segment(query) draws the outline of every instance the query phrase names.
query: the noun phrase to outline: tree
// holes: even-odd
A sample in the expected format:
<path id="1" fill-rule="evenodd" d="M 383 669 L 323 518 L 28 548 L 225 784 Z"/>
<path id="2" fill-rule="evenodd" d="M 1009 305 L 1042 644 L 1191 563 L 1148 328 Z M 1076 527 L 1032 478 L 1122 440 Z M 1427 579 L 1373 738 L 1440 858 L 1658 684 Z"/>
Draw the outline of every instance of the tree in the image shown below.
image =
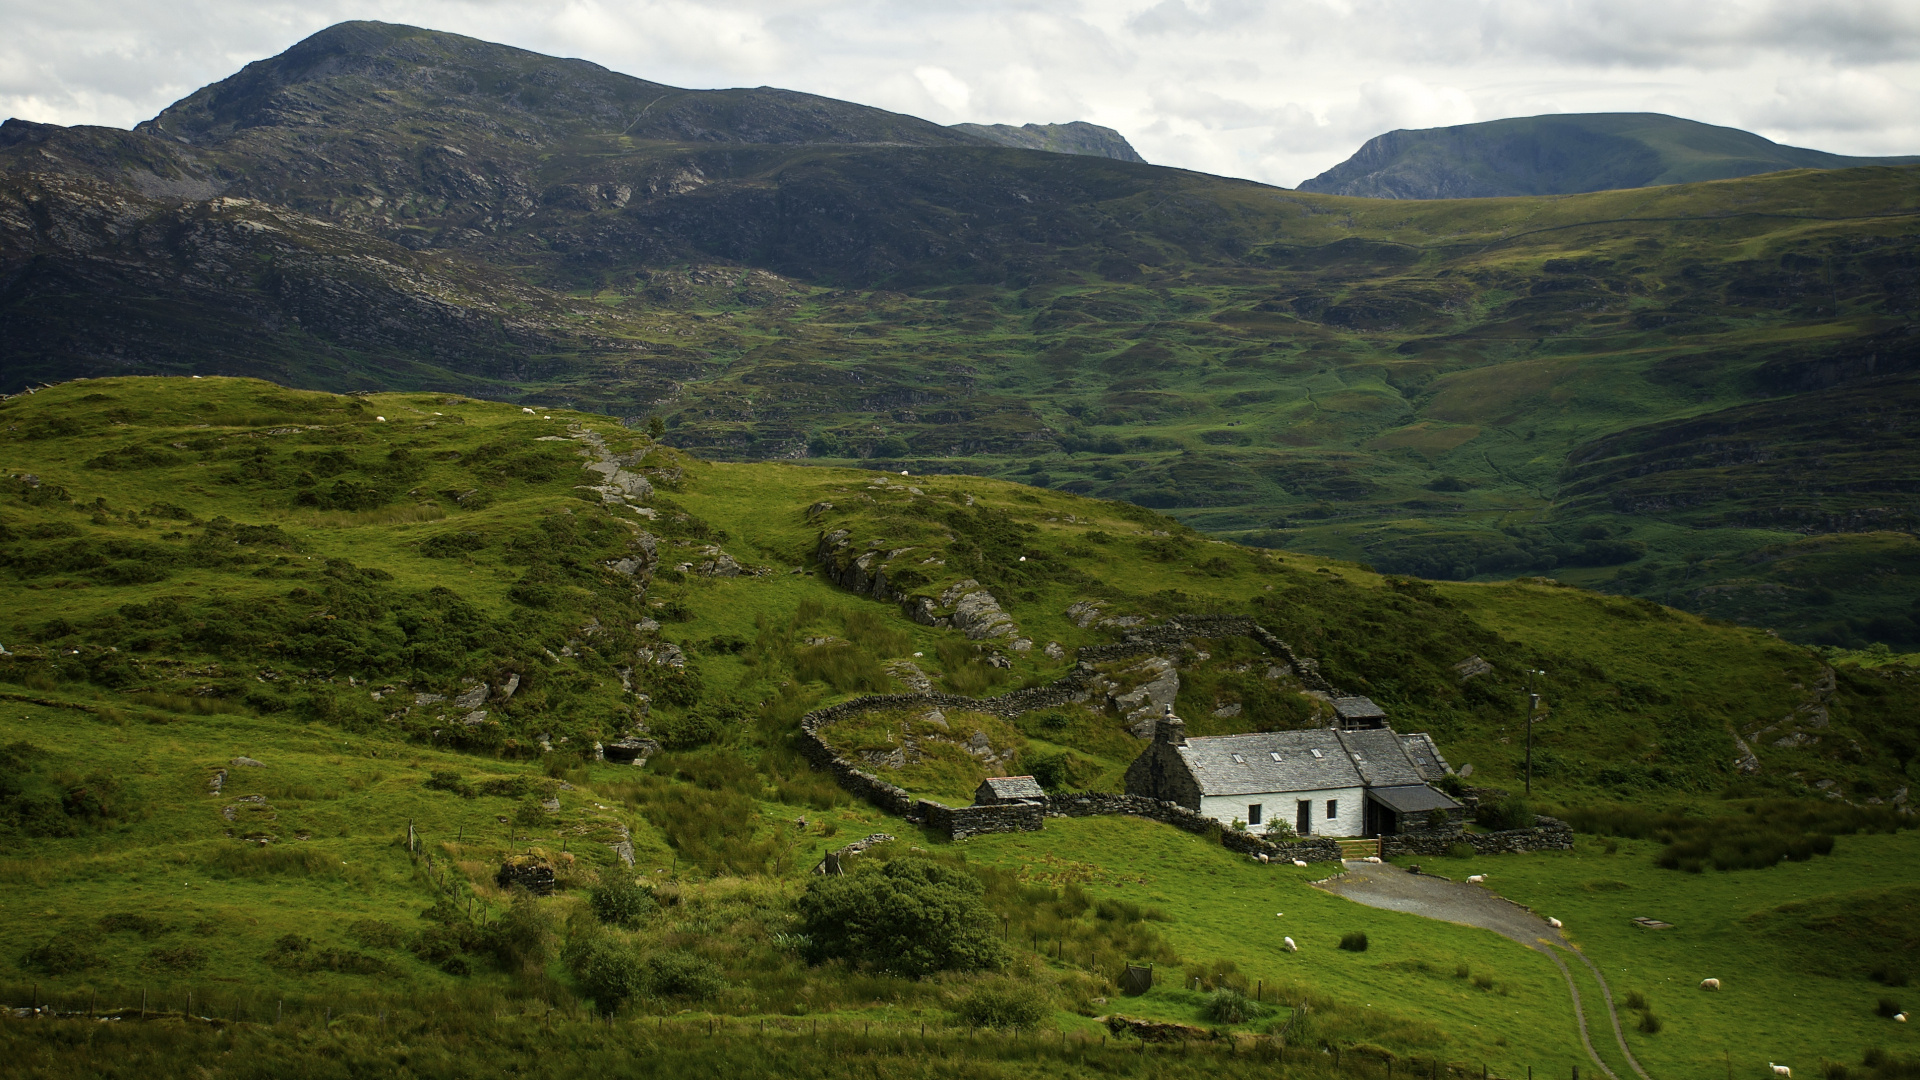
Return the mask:
<path id="1" fill-rule="evenodd" d="M 656 440 L 664 434 L 666 427 L 664 420 L 658 414 L 649 417 L 647 424 L 647 434 Z"/>
<path id="2" fill-rule="evenodd" d="M 815 962 L 836 958 L 908 976 L 918 976 L 945 970 L 967 971 L 1000 968 L 1006 956 L 994 937 L 995 921 L 982 900 L 984 890 L 978 880 L 966 871 L 918 858 L 900 858 L 877 865 L 867 864 L 851 875 L 820 878 L 811 882 L 796 906 L 810 940 L 809 959 Z"/>
<path id="3" fill-rule="evenodd" d="M 590 906 L 596 918 L 603 923 L 632 929 L 657 910 L 657 905 L 650 890 L 638 882 L 631 874 L 620 871 L 609 871 L 591 893 Z"/>

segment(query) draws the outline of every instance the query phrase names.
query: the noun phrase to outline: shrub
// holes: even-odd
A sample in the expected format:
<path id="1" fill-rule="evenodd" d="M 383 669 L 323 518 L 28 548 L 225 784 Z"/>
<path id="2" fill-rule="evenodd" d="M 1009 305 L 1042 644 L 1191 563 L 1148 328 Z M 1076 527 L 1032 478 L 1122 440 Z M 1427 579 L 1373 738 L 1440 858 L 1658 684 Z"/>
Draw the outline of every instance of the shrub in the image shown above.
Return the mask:
<path id="1" fill-rule="evenodd" d="M 1899 963 L 1884 960 L 1877 963 L 1871 971 L 1870 976 L 1873 980 L 1890 987 L 1904 987 L 1909 984 L 1910 976 L 1908 969 Z"/>
<path id="2" fill-rule="evenodd" d="M 1876 1011 L 1877 1015 L 1883 1018 L 1891 1018 L 1899 1014 L 1903 1011 L 1898 1001 L 1887 997 L 1880 997 L 1877 1002 Z"/>
<path id="3" fill-rule="evenodd" d="M 393 949 L 401 947 L 406 942 L 406 935 L 399 927 L 391 923 L 370 919 L 358 919 L 349 925 L 348 932 L 354 940 L 365 947 L 374 948 Z"/>
<path id="4" fill-rule="evenodd" d="M 600 1010 L 611 1012 L 628 999 L 646 990 L 646 970 L 632 948 L 603 935 L 595 935 L 578 948 L 571 950 L 568 959 L 570 969 L 586 994 Z"/>
<path id="5" fill-rule="evenodd" d="M 803 931 L 812 939 L 808 957 L 815 962 L 836 957 L 911 977 L 944 970 L 978 970 L 1000 968 L 1005 954 L 995 936 L 995 921 L 982 900 L 984 890 L 978 879 L 965 871 L 918 858 L 900 858 L 877 865 L 863 865 L 853 874 L 812 880 L 797 905 Z"/>
<path id="6" fill-rule="evenodd" d="M 715 996 L 725 988 L 727 982 L 715 964 L 705 958 L 680 950 L 670 950 L 651 955 L 646 962 L 646 988 L 653 995 L 701 1000 Z"/>
<path id="7" fill-rule="evenodd" d="M 1531 806 L 1523 796 L 1512 795 L 1495 803 L 1483 803 L 1476 812 L 1476 822 L 1493 830 L 1503 830 L 1529 828 L 1535 824 L 1535 815 Z"/>
<path id="8" fill-rule="evenodd" d="M 1456 842 L 1448 846 L 1445 853 L 1448 857 L 1460 859 L 1473 857 L 1476 853 L 1472 845 L 1464 842 Z"/>
<path id="9" fill-rule="evenodd" d="M 54 937 L 39 945 L 29 949 L 21 958 L 21 967 L 29 971 L 47 975 L 61 975 L 85 970 L 101 963 L 100 956 L 68 937 Z"/>
<path id="10" fill-rule="evenodd" d="M 1365 952 L 1369 946 L 1368 935 L 1364 932 L 1350 932 L 1343 935 L 1338 946 L 1342 950 L 1357 952 Z"/>
<path id="11" fill-rule="evenodd" d="M 447 770 L 433 770 L 428 780 L 423 782 L 423 787 L 433 790 L 446 791 L 467 798 L 474 798 L 477 793 L 474 787 L 461 777 L 459 773 Z"/>
<path id="12" fill-rule="evenodd" d="M 1643 1011 L 1648 1009 L 1648 1001 L 1641 991 L 1635 990 L 1627 993 L 1624 999 L 1625 1007 L 1631 1010 Z"/>
<path id="13" fill-rule="evenodd" d="M 147 967 L 170 971 L 185 971 L 197 969 L 205 964 L 207 957 L 202 950 L 189 946 L 159 946 L 148 950 Z"/>
<path id="14" fill-rule="evenodd" d="M 1038 1026 L 1051 1010 L 1043 992 L 1032 984 L 1009 980 L 995 980 L 976 985 L 958 1002 L 955 1011 L 959 1020 L 970 1027 L 1015 1030 L 1030 1030 Z"/>
<path id="15" fill-rule="evenodd" d="M 169 929 L 164 922 L 150 916 L 133 913 L 115 913 L 101 917 L 99 925 L 103 932 L 132 932 L 149 939 Z"/>
<path id="16" fill-rule="evenodd" d="M 1642 1014 L 1637 1026 L 1640 1031 L 1647 1034 L 1657 1034 L 1663 1029 L 1664 1023 L 1653 1011 L 1647 1011 Z"/>
<path id="17" fill-rule="evenodd" d="M 1237 1024 L 1260 1018 L 1268 1011 L 1265 1006 L 1248 998 L 1240 991 L 1229 988 L 1222 988 L 1209 995 L 1201 1010 L 1203 1019 L 1218 1023 Z"/>
<path id="18" fill-rule="evenodd" d="M 637 926 L 658 909 L 651 890 L 642 885 L 631 875 L 623 872 L 609 872 L 590 894 L 590 908 L 597 919 L 605 924 L 629 928 Z"/>
<path id="19" fill-rule="evenodd" d="M 480 945 L 489 954 L 503 971 L 536 973 L 543 967 L 549 955 L 553 931 L 552 918 L 531 895 L 519 891 L 507 913 L 484 929 Z"/>

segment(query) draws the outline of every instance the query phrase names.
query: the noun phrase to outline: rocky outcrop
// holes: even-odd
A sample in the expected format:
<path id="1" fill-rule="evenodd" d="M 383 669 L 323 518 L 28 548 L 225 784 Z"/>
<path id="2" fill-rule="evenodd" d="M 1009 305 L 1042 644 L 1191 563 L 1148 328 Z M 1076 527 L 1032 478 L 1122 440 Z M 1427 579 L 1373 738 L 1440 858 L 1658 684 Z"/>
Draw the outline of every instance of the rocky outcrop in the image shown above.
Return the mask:
<path id="1" fill-rule="evenodd" d="M 959 629 L 971 640 L 1005 639 L 1017 652 L 1032 649 L 1032 642 L 1020 635 L 1018 626 L 993 594 L 973 579 L 964 579 L 949 586 L 937 597 L 912 595 L 894 588 L 889 575 L 891 562 L 917 549 L 908 546 L 883 551 L 877 547 L 855 555 L 849 530 L 837 529 L 824 534 L 816 547 L 816 559 L 829 579 L 852 592 L 886 602 L 898 603 L 907 617 L 924 626 Z"/>
<path id="2" fill-rule="evenodd" d="M 1005 146 L 1066 154 L 1101 157 L 1122 161 L 1141 163 L 1145 161 L 1122 134 L 1114 129 L 1082 121 L 1060 124 L 1041 124 L 1029 123 L 1019 127 L 1005 124 L 987 125 L 968 123 L 953 125 L 954 130 L 966 132 Z"/>

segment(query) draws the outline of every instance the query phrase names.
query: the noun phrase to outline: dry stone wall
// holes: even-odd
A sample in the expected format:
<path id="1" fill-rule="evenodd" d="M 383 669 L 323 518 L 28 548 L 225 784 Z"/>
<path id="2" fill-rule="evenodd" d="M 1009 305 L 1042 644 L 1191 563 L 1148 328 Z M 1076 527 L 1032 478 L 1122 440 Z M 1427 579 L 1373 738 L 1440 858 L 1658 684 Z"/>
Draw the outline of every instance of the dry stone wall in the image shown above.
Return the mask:
<path id="1" fill-rule="evenodd" d="M 1383 854 L 1388 856 L 1403 855 L 1441 856 L 1453 845 L 1464 843 L 1472 847 L 1476 854 L 1487 855 L 1573 849 L 1574 833 L 1567 822 L 1538 814 L 1535 827 L 1486 833 L 1461 832 L 1450 835 L 1402 835 L 1383 838 Z"/>

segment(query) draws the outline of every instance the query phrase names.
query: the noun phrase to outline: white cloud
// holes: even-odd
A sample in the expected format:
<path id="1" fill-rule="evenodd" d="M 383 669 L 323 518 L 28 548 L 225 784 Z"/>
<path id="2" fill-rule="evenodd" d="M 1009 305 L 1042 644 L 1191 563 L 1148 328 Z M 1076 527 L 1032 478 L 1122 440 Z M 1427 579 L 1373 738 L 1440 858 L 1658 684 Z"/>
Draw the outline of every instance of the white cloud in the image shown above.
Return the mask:
<path id="1" fill-rule="evenodd" d="M 853 100 L 942 122 L 1024 123 L 1084 119 L 1118 128 L 1150 161 L 1289 184 L 1325 170 L 1382 131 L 1559 111 L 1664 111 L 1841 153 L 1920 153 L 1920 4 L 1910 0 L 1310 0 L 985 0 L 955 5 L 896 0 L 182 0 L 164 6 L 140 0 L 0 0 L 0 113 L 48 122 L 132 125 L 192 90 L 343 18 L 371 18 L 433 27 L 544 52 L 581 57 L 643 78 L 688 87 L 771 85 Z"/>

